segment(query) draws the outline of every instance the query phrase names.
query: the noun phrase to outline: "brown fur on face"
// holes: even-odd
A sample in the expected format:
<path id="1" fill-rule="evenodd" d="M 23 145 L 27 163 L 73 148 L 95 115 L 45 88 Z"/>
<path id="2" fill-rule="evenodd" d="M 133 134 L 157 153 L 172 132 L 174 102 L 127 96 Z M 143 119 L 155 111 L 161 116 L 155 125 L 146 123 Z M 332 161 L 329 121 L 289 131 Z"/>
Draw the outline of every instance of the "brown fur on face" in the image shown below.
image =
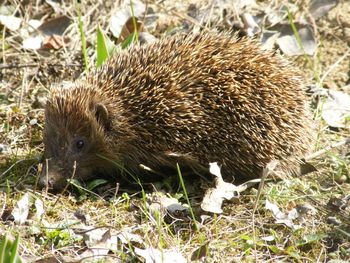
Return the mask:
<path id="1" fill-rule="evenodd" d="M 196 167 L 207 167 L 209 162 L 217 161 L 222 164 L 224 174 L 232 176 L 250 178 L 258 177 L 263 167 L 274 158 L 280 160 L 282 168 L 292 172 L 297 166 L 296 162 L 308 151 L 312 136 L 310 118 L 305 108 L 306 100 L 300 75 L 297 71 L 276 55 L 261 50 L 258 44 L 252 40 L 231 38 L 226 34 L 201 33 L 195 35 L 170 37 L 141 47 L 137 46 L 118 52 L 99 70 L 85 80 L 79 81 L 73 89 L 54 89 L 46 107 L 45 148 L 45 158 L 49 159 L 49 169 L 50 186 L 55 187 L 71 176 L 74 160 L 77 164 L 76 178 L 86 179 L 100 173 L 115 173 L 118 169 L 111 161 L 116 163 L 135 173 L 139 172 L 139 164 L 143 164 L 155 170 L 168 166 L 175 166 L 176 161 Z M 85 144 L 82 150 L 76 150 L 77 140 L 83 139 Z"/>

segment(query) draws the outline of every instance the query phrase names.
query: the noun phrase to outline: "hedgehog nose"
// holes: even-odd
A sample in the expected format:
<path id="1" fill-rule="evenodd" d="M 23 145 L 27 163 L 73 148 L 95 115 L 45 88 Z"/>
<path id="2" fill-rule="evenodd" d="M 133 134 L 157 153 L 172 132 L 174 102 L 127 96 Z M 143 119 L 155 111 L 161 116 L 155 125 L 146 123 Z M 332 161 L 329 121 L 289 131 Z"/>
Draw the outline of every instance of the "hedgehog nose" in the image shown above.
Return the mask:
<path id="1" fill-rule="evenodd" d="M 47 182 L 47 186 L 49 189 L 53 189 L 54 187 L 54 183 L 53 179 L 48 179 Z"/>
<path id="2" fill-rule="evenodd" d="M 42 188 L 48 187 L 50 190 L 53 186 L 53 180 L 49 178 L 48 179 L 46 175 L 42 175 L 40 178 L 38 184 L 39 182 L 39 187 Z"/>

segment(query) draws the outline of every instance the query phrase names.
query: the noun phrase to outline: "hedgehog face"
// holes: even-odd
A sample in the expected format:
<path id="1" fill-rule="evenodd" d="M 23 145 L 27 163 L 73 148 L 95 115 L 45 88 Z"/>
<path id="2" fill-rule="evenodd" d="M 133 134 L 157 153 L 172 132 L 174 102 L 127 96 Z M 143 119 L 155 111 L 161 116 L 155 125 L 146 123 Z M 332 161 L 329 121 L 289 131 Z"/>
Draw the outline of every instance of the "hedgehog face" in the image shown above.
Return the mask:
<path id="1" fill-rule="evenodd" d="M 99 157 L 106 156 L 106 142 L 105 135 L 108 124 L 107 120 L 108 118 L 107 110 L 103 105 L 89 101 L 71 101 L 75 94 L 62 92 L 58 95 L 53 95 L 46 106 L 45 116 L 46 122 L 44 132 L 44 142 L 45 146 L 44 155 L 43 170 L 40 180 L 40 184 L 56 190 L 62 189 L 67 183 L 67 179 L 73 178 L 86 180 L 92 177 L 106 169 L 111 165 Z"/>

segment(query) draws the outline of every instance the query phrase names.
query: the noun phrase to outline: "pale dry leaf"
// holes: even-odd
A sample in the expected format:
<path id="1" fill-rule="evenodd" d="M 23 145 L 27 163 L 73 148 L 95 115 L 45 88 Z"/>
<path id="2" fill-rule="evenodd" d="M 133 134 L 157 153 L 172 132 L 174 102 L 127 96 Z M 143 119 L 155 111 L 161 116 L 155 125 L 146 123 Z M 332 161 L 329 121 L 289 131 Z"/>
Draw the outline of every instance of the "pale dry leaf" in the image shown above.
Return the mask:
<path id="1" fill-rule="evenodd" d="M 36 211 L 35 216 L 37 220 L 40 220 L 45 212 L 44 205 L 43 201 L 41 199 L 37 198 L 36 199 L 34 205 L 35 205 Z"/>
<path id="2" fill-rule="evenodd" d="M 289 25 L 282 29 L 280 37 L 276 41 L 276 42 L 283 53 L 289 56 L 296 56 L 305 54 L 309 55 L 313 55 L 316 51 L 317 45 L 312 29 L 308 26 L 299 26 L 297 31 L 300 38 L 301 43 L 302 47 L 300 46 L 296 37 L 293 31 Z"/>
<path id="3" fill-rule="evenodd" d="M 242 9 L 246 7 L 251 7 L 256 6 L 256 0 L 237 0 L 233 2 L 236 4 L 234 5 L 240 9 Z M 231 1 L 228 2 L 232 5 Z"/>
<path id="4" fill-rule="evenodd" d="M 261 237 L 261 239 L 265 241 L 270 242 L 275 240 L 275 237 L 271 235 L 269 236 Z"/>
<path id="5" fill-rule="evenodd" d="M 242 19 L 244 26 L 245 31 L 247 32 L 247 36 L 252 37 L 261 31 L 261 29 L 255 20 L 253 16 L 249 13 L 243 13 L 242 15 Z"/>
<path id="6" fill-rule="evenodd" d="M 51 7 L 54 11 L 54 13 L 59 14 L 63 12 L 63 10 L 61 6 L 61 2 L 59 1 L 49 0 L 45 0 L 46 3 L 51 6 Z"/>
<path id="7" fill-rule="evenodd" d="M 122 231 L 121 233 L 117 235 L 117 236 L 122 243 L 125 244 L 129 244 L 131 242 L 135 242 L 141 244 L 143 244 L 143 240 L 142 237 L 136 234 L 131 233 L 127 231 Z"/>
<path id="8" fill-rule="evenodd" d="M 322 110 L 321 116 L 326 122 L 329 126 L 339 128 L 344 128 L 346 123 L 346 119 L 350 117 L 350 96 L 347 94 L 341 91 L 332 90 L 328 90 L 327 93 L 328 96 L 323 105 Z"/>
<path id="9" fill-rule="evenodd" d="M 272 212 L 277 224 L 283 224 L 287 226 L 292 229 L 296 230 L 302 227 L 299 225 L 295 225 L 293 222 L 293 220 L 297 219 L 299 216 L 299 214 L 295 208 L 289 211 L 287 214 L 282 212 L 277 205 L 272 203 L 267 200 L 266 199 L 265 207 L 266 209 L 271 211 Z"/>
<path id="10" fill-rule="evenodd" d="M 44 39 L 43 36 L 36 36 L 34 37 L 30 37 L 26 39 L 23 40 L 22 47 L 25 49 L 37 50 L 41 48 L 43 40 Z"/>
<path id="11" fill-rule="evenodd" d="M 202 210 L 213 213 L 221 213 L 223 212 L 221 208 L 224 200 L 230 200 L 235 197 L 238 197 L 240 192 L 244 191 L 248 187 L 244 186 L 246 185 L 236 186 L 230 183 L 225 182 L 222 177 L 221 173 L 220 168 L 216 162 L 214 163 L 210 163 L 210 173 L 216 176 L 216 181 L 215 179 L 216 184 L 215 188 L 211 188 L 207 190 L 202 201 L 201 206 Z"/>
<path id="12" fill-rule="evenodd" d="M 28 21 L 28 25 L 29 27 L 28 32 L 33 32 L 34 30 L 39 28 L 42 23 L 40 20 L 32 19 Z"/>
<path id="13" fill-rule="evenodd" d="M 170 197 L 169 197 L 164 194 L 160 192 L 154 192 L 149 198 L 151 201 L 149 205 L 148 203 L 148 207 L 150 211 L 154 216 L 156 212 L 157 213 L 159 214 L 163 217 L 168 213 L 175 213 L 179 211 L 181 212 L 184 211 L 189 211 L 189 209 L 188 205 L 181 204 L 177 199 Z"/>
<path id="14" fill-rule="evenodd" d="M 182 255 L 181 253 L 175 250 L 167 249 L 169 250 L 160 250 L 152 247 L 144 249 L 140 249 L 136 247 L 135 249 L 135 253 L 140 256 L 144 258 L 146 263 L 165 263 L 163 262 L 172 263 L 186 263 L 187 261 Z"/>
<path id="15" fill-rule="evenodd" d="M 110 230 L 105 228 L 96 228 L 89 231 L 88 231 L 83 235 L 86 246 L 87 244 L 88 250 L 83 253 L 82 256 L 90 255 L 97 256 L 102 256 L 106 255 L 111 251 L 117 251 L 118 247 L 118 239 L 117 235 L 112 234 Z"/>
<path id="16" fill-rule="evenodd" d="M 315 20 L 325 15 L 326 14 L 338 4 L 338 1 L 336 0 L 313 0 L 309 8 L 309 11 Z"/>
<path id="17" fill-rule="evenodd" d="M 119 38 L 120 35 L 124 26 L 127 22 L 132 16 L 131 8 L 129 0 L 124 0 L 122 4 L 112 11 L 112 13 L 110 21 L 110 30 L 115 38 Z M 133 2 L 132 0 L 134 15 L 136 17 L 140 17 L 144 14 L 146 5 L 142 3 L 142 2 L 138 0 L 134 0 Z"/>
<path id="18" fill-rule="evenodd" d="M 3 144 L 0 143 L 0 154 L 5 154 L 9 153 L 9 147 L 7 145 Z"/>
<path id="19" fill-rule="evenodd" d="M 109 229 L 105 228 L 95 228 L 92 226 L 88 226 L 87 225 L 86 230 L 90 230 L 84 233 L 83 236 L 85 242 L 88 247 L 91 247 L 97 243 L 102 242 L 108 239 L 109 236 L 110 238 L 110 233 Z"/>
<path id="20" fill-rule="evenodd" d="M 47 36 L 58 35 L 60 36 L 64 34 L 64 33 L 71 23 L 72 22 L 70 18 L 66 16 L 62 16 L 46 21 L 40 25 L 41 26 L 37 29 Z"/>
<path id="21" fill-rule="evenodd" d="M 35 36 L 30 34 L 36 34 L 36 32 L 37 28 L 41 25 L 41 21 L 32 19 L 33 20 L 29 20 L 28 23 L 27 23 L 22 26 L 21 27 L 19 31 L 19 35 L 20 35 L 22 39 L 26 39 L 30 37 L 31 37 Z"/>
<path id="22" fill-rule="evenodd" d="M 6 15 L 0 15 L 0 23 L 10 30 L 13 31 L 17 31 L 19 29 L 22 22 L 22 19 L 14 16 Z"/>
<path id="23" fill-rule="evenodd" d="M 277 10 L 271 7 L 268 7 L 265 11 L 266 16 L 267 20 L 268 23 L 269 21 L 270 26 L 273 26 L 283 22 L 286 18 L 288 15 L 288 14 L 287 10 L 280 8 L 282 9 Z"/>
<path id="24" fill-rule="evenodd" d="M 21 225 L 25 223 L 28 217 L 30 207 L 31 203 L 30 197 L 29 193 L 25 193 L 22 197 L 16 204 L 12 212 L 12 216 L 14 217 L 14 222 L 17 224 Z"/>

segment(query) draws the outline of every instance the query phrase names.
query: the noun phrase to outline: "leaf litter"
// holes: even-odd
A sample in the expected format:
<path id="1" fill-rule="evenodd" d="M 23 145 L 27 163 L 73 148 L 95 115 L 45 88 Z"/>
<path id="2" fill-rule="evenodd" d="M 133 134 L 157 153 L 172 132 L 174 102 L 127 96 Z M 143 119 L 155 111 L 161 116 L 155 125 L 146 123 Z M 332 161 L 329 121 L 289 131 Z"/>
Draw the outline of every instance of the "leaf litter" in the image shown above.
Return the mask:
<path id="1" fill-rule="evenodd" d="M 319 185 L 315 184 L 313 175 L 293 181 L 295 185 L 289 183 L 290 179 L 281 182 L 267 183 L 263 190 L 261 201 L 258 205 L 259 219 L 257 223 L 263 246 L 254 248 L 252 233 L 246 230 L 251 220 L 252 203 L 255 199 L 255 188 L 231 185 L 222 179 L 219 166 L 214 169 L 216 186 L 208 189 L 201 204 L 198 192 L 191 199 L 195 202 L 190 206 L 203 206 L 207 209 L 194 211 L 203 219 L 198 233 L 191 228 L 188 204 L 184 204 L 182 199 L 166 193 L 146 195 L 146 207 L 142 200 L 136 206 L 125 197 L 113 207 L 107 202 L 95 209 L 96 201 L 86 199 L 82 202 L 73 196 L 63 196 L 54 208 L 50 196 L 30 193 L 17 192 L 11 193 L 11 198 L 4 198 L 3 216 L 11 206 L 16 225 L 11 229 L 22 232 L 27 241 L 23 243 L 24 253 L 39 256 L 29 242 L 41 240 L 40 246 L 50 260 L 50 255 L 64 255 L 59 259 L 82 260 L 86 257 L 96 255 L 123 257 L 148 262 L 182 262 L 186 259 L 215 261 L 250 261 L 254 259 L 275 261 L 279 259 L 290 260 L 296 259 L 296 252 L 305 258 L 313 259 L 312 251 L 323 251 L 328 259 L 333 258 L 321 231 L 327 231 L 332 242 L 337 244 L 337 240 L 330 237 L 336 232 L 339 238 L 339 247 L 348 248 L 348 241 L 330 227 L 322 223 L 323 217 L 314 211 L 314 207 L 300 201 L 295 189 L 305 191 L 304 196 L 314 196 L 327 204 L 329 191 L 318 193 Z M 317 28 L 308 18 L 307 9 L 316 21 L 316 25 L 329 20 L 334 12 L 345 5 L 332 0 L 312 1 L 306 9 L 291 3 L 288 7 L 301 38 L 302 49 L 288 23 L 285 3 L 265 1 L 236 1 L 233 8 L 231 1 L 218 1 L 214 3 L 194 2 L 190 9 L 186 4 L 167 1 L 160 3 L 132 1 L 140 35 L 149 34 L 151 41 L 166 34 L 181 33 L 203 26 L 223 28 L 229 30 L 240 24 L 245 33 L 263 40 L 267 47 L 273 50 L 277 48 L 287 56 L 297 56 L 304 53 L 312 55 L 320 53 L 318 34 L 324 34 L 326 45 L 331 33 L 338 34 L 336 30 L 324 33 L 323 28 Z M 26 39 L 35 38 L 26 45 L 28 57 L 20 55 L 16 60 L 5 52 L 6 62 L 29 63 L 31 55 L 40 62 L 43 58 L 39 53 L 44 46 L 55 55 L 63 54 L 64 60 L 79 57 L 80 44 L 74 25 L 75 11 L 67 4 L 46 0 L 44 10 L 50 10 L 46 16 L 40 15 L 39 6 L 31 5 L 33 12 L 23 19 L 21 12 L 14 13 L 15 8 L 0 14 L 17 18 L 22 21 L 13 28 L 8 27 L 10 19 L 0 23 L 5 26 L 5 37 L 19 35 L 23 43 L 13 42 L 13 38 L 4 46 L 12 52 L 22 45 Z M 112 4 L 107 1 L 105 6 L 88 2 L 86 11 L 82 5 L 83 21 L 89 47 L 94 47 L 95 34 L 91 34 L 99 23 L 116 44 L 124 30 L 126 37 L 134 31 L 133 24 L 130 18 L 130 1 L 124 1 L 123 5 Z M 337 136 L 345 131 L 347 126 L 347 91 L 329 90 L 323 96 L 326 108 L 320 115 L 327 125 L 338 129 Z M 7 103 L 20 94 L 15 87 L 21 87 L 26 70 L 1 71 L 0 99 Z M 21 140 L 15 137 L 15 142 L 7 139 L 9 129 L 0 124 L 0 142 L 12 148 Z M 26 87 L 25 99 L 37 92 L 38 77 L 37 73 Z M 20 189 L 29 184 L 11 184 L 14 172 L 5 174 L 10 185 L 5 187 L 6 183 L 0 184 L 1 188 Z M 333 25 L 339 22 L 346 33 L 347 23 L 346 17 L 342 13 Z M 38 129 L 42 124 L 39 117 L 31 118 L 27 121 L 37 120 L 30 130 Z M 0 234 L 9 229 L 10 220 L 4 220 L 0 228 Z M 346 252 L 335 249 L 337 258 L 346 258 Z M 30 177 L 25 167 L 20 173 L 26 181 Z M 341 64 L 335 72 L 341 72 L 340 76 L 344 76 L 344 68 Z M 72 213 L 80 206 L 85 206 L 84 212 Z M 331 74 L 325 80 L 327 86 L 335 76 Z M 27 232 L 28 224 L 37 232 Z M 11 110 L 20 119 L 20 112 L 27 112 Z M 21 128 L 17 134 L 29 131 L 25 128 Z M 347 183 L 338 186 L 347 191 Z M 334 187 L 328 178 L 327 187 Z M 43 31 L 36 35 L 36 30 L 41 27 Z M 275 250 L 272 244 L 276 244 L 280 250 Z M 71 42 L 65 42 L 64 37 L 68 37 Z M 321 52 L 333 51 L 327 48 Z M 320 170 L 319 177 L 325 177 Z M 271 224 L 271 214 L 275 221 Z M 298 228 L 298 232 L 289 232 Z M 78 248 L 69 250 L 69 246 Z M 10 82 L 3 86 L 3 81 Z M 131 199 L 139 199 L 133 195 Z M 169 215 L 171 220 L 165 220 Z M 26 137 L 24 143 L 29 141 Z"/>

